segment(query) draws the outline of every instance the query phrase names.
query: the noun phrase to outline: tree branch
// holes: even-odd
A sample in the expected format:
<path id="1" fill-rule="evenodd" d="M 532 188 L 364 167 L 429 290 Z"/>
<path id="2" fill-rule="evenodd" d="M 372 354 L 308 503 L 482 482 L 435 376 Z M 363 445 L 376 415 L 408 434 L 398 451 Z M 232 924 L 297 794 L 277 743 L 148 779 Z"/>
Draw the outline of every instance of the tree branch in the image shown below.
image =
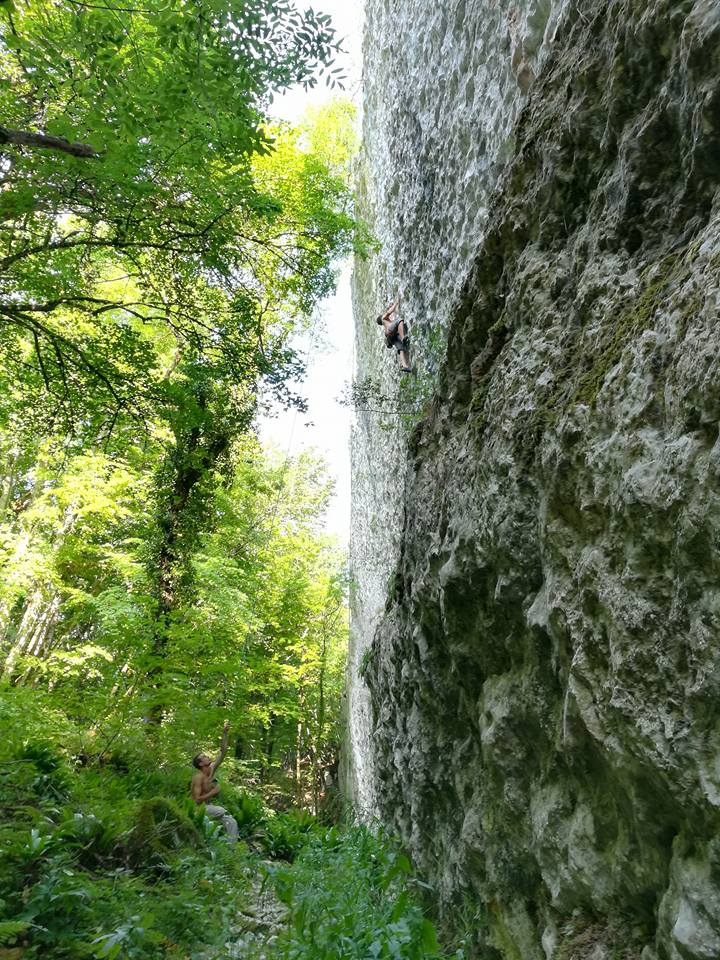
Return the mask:
<path id="1" fill-rule="evenodd" d="M 77 230 L 58 240 L 46 242 L 36 246 L 28 247 L 0 259 L 0 270 L 5 270 L 20 260 L 40 254 L 55 250 L 79 248 L 108 248 L 118 250 L 129 250 L 134 249 L 173 252 L 186 256 L 192 255 L 198 252 L 191 246 L 174 246 L 183 241 L 199 240 L 205 238 L 231 210 L 224 210 L 206 224 L 195 231 L 176 231 L 168 235 L 167 239 L 161 242 L 155 242 L 148 240 L 122 240 L 116 237 L 99 238 L 88 236 L 77 239 L 71 239 L 82 232 Z"/>
<path id="2" fill-rule="evenodd" d="M 93 158 L 99 157 L 99 153 L 90 145 L 79 143 L 72 143 L 63 138 L 50 135 L 14 130 L 0 126 L 0 144 L 8 144 L 33 148 L 56 150 L 78 157 Z"/>
<path id="3" fill-rule="evenodd" d="M 85 371 L 99 380 L 114 399 L 116 405 L 125 409 L 131 409 L 140 410 L 139 406 L 120 394 L 111 379 L 89 358 L 87 353 L 71 340 L 41 323 L 37 317 L 30 316 L 11 306 L 0 304 L 0 314 L 4 315 L 8 321 L 28 331 L 34 338 L 36 349 L 39 345 L 39 336 L 44 337 L 60 351 L 64 348 L 75 357 L 75 363 Z M 41 369 L 44 379 L 47 373 L 45 369 Z M 38 353 L 38 358 L 42 368 L 42 358 Z"/>

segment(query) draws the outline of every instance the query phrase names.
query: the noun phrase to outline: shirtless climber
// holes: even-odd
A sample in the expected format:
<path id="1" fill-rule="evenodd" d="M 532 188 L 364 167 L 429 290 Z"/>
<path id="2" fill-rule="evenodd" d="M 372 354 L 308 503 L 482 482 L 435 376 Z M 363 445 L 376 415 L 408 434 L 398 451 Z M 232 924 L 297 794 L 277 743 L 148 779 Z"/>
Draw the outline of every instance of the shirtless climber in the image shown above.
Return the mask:
<path id="1" fill-rule="evenodd" d="M 199 771 L 193 777 L 191 787 L 192 798 L 198 804 L 205 804 L 205 812 L 209 817 L 221 820 L 227 833 L 229 842 L 234 844 L 238 840 L 238 826 L 235 818 L 228 814 L 224 807 L 207 802 L 219 794 L 220 788 L 214 778 L 215 773 L 227 754 L 228 747 L 229 721 L 224 722 L 220 753 L 213 762 L 207 755 L 200 753 L 193 758 L 192 764 Z"/>
<path id="2" fill-rule="evenodd" d="M 399 297 L 380 315 L 376 319 L 377 325 L 382 325 L 384 329 L 386 346 L 390 348 L 395 347 L 400 361 L 400 372 L 405 373 L 411 373 L 412 369 L 409 363 L 408 352 L 408 341 L 405 323 L 397 317 L 392 319 L 399 306 Z"/>

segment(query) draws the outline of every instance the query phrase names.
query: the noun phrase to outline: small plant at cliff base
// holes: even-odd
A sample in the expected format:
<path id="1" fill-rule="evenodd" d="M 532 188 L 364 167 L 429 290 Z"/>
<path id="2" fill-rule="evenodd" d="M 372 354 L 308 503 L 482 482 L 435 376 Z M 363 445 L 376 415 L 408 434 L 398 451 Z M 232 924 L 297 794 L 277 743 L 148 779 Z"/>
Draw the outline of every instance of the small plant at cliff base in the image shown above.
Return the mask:
<path id="1" fill-rule="evenodd" d="M 412 892 L 411 867 L 407 858 L 384 834 L 375 835 L 367 827 L 359 826 L 342 831 L 334 827 L 323 836 L 312 839 L 301 853 L 292 869 L 273 872 L 270 877 L 279 897 L 290 909 L 290 926 L 271 954 L 272 960 L 438 960 L 445 955 L 439 946 L 433 924 L 427 919 Z M 453 954 L 460 960 L 462 953 Z"/>
<path id="2" fill-rule="evenodd" d="M 271 859 L 283 860 L 292 863 L 319 828 L 316 819 L 306 812 L 297 810 L 291 810 L 267 818 L 263 825 L 261 840 L 264 850 Z"/>

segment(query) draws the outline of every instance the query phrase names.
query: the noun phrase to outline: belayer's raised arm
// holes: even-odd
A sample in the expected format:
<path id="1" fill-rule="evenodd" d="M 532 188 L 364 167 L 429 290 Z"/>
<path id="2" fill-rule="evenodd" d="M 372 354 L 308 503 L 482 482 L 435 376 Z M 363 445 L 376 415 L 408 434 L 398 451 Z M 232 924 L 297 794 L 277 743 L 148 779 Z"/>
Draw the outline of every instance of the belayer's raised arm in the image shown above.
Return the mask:
<path id="1" fill-rule="evenodd" d="M 230 722 L 226 720 L 223 727 L 220 752 L 212 764 L 210 772 L 212 777 L 224 759 L 228 750 Z"/>

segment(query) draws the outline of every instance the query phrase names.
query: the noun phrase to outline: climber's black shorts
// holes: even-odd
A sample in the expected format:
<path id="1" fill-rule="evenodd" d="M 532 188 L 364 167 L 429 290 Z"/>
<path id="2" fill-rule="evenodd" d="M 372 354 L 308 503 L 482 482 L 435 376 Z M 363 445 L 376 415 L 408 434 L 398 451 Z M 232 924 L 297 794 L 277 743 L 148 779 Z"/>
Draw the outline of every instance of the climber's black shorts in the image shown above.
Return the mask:
<path id="1" fill-rule="evenodd" d="M 390 326 L 385 336 L 386 347 L 389 349 L 394 347 L 398 352 L 407 349 L 406 338 L 404 339 L 399 335 L 398 330 L 399 325 L 402 321 L 400 319 L 396 319 Z"/>

